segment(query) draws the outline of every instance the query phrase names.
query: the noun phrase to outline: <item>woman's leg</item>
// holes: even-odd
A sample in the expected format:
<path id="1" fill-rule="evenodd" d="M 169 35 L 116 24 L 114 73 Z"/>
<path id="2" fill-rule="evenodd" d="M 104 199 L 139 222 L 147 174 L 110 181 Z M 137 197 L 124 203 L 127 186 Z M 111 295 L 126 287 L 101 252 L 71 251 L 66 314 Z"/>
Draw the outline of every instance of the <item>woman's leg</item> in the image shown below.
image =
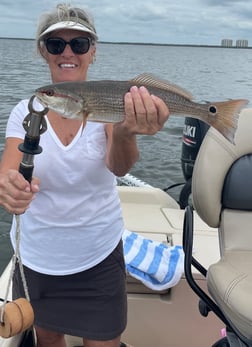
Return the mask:
<path id="1" fill-rule="evenodd" d="M 41 328 L 37 326 L 35 327 L 36 331 L 38 344 L 38 347 L 66 347 L 66 343 L 65 341 L 64 334 L 59 333 Z"/>
<path id="2" fill-rule="evenodd" d="M 83 339 L 84 346 L 87 347 L 120 347 L 120 336 L 112 340 L 106 341 L 101 341 L 93 340 Z"/>

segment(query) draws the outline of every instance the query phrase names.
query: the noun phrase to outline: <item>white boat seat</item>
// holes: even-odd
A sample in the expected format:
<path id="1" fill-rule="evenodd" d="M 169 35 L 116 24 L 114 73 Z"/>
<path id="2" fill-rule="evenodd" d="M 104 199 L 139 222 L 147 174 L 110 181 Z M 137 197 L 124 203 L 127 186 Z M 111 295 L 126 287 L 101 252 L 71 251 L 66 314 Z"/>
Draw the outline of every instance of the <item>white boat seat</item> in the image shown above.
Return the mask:
<path id="1" fill-rule="evenodd" d="M 216 130 L 211 128 L 204 140 L 198 155 L 194 168 L 192 182 L 193 205 L 199 215 L 209 226 L 218 228 L 220 244 L 220 260 L 210 266 L 207 272 L 207 285 L 210 294 L 230 324 L 243 337 L 248 340 L 252 340 L 252 237 L 252 109 L 247 109 L 241 112 L 235 139 L 236 145 L 229 144 Z"/>

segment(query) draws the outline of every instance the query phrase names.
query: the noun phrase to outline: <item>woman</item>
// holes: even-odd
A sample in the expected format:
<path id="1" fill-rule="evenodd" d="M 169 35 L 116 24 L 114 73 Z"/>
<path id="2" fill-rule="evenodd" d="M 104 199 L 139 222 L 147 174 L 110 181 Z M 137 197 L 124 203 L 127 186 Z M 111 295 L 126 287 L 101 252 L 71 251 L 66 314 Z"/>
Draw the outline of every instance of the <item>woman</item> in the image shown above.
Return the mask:
<path id="1" fill-rule="evenodd" d="M 26 136 L 21 123 L 28 112 L 28 100 L 23 100 L 13 109 L 8 122 L 6 133 L 6 143 L 0 167 L 0 204 L 13 214 L 20 214 L 21 243 L 20 248 L 32 305 L 35 313 L 35 324 L 39 347 L 65 347 L 64 333 L 83 337 L 84 347 L 118 347 L 120 343 L 120 335 L 125 330 L 127 308 L 126 299 L 124 262 L 121 238 L 124 227 L 116 185 L 115 175 L 120 176 L 126 174 L 137 160 L 139 155 L 136 140 L 136 134 L 154 134 L 161 129 L 168 117 L 168 109 L 162 100 L 150 94 L 144 87 L 139 88 L 133 87 L 125 96 L 125 118 L 123 122 L 113 125 L 109 125 L 87 122 L 83 131 L 81 121 L 66 119 L 52 111 L 46 115 L 47 130 L 41 137 L 43 152 L 35 157 L 33 178 L 31 184 L 17 171 L 23 154 L 17 148 Z M 38 26 L 37 41 L 38 50 L 47 63 L 50 70 L 52 82 L 73 81 L 86 80 L 89 65 L 95 60 L 97 34 L 90 16 L 81 9 L 59 4 L 55 10 L 42 16 Z M 14 298 L 24 295 L 19 273 L 16 269 L 13 286 Z M 12 244 L 15 248 L 15 219 L 11 231 Z M 38 109 L 39 105 L 34 101 L 34 108 Z"/>

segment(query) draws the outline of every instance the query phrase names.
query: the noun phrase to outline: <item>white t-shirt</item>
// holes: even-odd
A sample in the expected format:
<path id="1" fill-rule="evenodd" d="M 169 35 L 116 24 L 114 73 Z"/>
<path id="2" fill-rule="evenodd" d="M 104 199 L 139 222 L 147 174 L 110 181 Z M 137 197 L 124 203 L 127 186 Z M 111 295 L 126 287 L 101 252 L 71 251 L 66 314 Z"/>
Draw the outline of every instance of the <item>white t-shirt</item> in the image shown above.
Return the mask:
<path id="1" fill-rule="evenodd" d="M 46 117 L 47 131 L 41 135 L 40 142 L 43 152 L 34 156 L 34 175 L 40 179 L 40 190 L 26 212 L 20 216 L 20 229 L 21 241 L 20 250 L 23 264 L 36 271 L 47 274 L 56 275 L 63 275 L 75 273 L 91 268 L 106 258 L 117 245 L 122 235 L 124 228 L 119 198 L 116 186 L 116 178 L 107 168 L 105 164 L 106 142 L 104 124 L 88 122 L 84 129 L 80 128 L 76 136 L 68 146 L 64 146 L 58 138 Z M 22 124 L 24 118 L 28 113 L 28 100 L 22 100 L 13 110 L 8 121 L 6 132 L 6 137 L 15 137 L 24 139 L 25 133 Z M 15 248 L 15 217 L 11 229 L 11 240 Z M 39 104 L 33 101 L 34 109 L 39 110 Z"/>

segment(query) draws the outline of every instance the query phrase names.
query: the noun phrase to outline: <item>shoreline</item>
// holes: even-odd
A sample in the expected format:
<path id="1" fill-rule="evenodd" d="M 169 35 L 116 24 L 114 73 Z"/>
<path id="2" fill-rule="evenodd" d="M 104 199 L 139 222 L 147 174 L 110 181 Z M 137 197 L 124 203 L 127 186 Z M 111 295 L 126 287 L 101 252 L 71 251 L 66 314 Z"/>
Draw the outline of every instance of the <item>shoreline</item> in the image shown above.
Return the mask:
<path id="1" fill-rule="evenodd" d="M 156 46 L 185 47 L 191 47 L 210 48 L 215 48 L 234 49 L 251 49 L 252 47 L 252 46 L 244 47 L 240 47 L 234 46 L 228 47 L 220 45 L 216 45 L 198 44 L 182 44 L 162 43 L 157 43 L 131 42 L 125 42 L 117 41 L 119 42 L 103 41 L 98 41 L 99 44 L 126 45 L 133 45 L 152 46 Z M 4 37 L 0 37 L 0 39 L 5 40 L 22 40 L 33 41 L 36 39 L 30 38 L 22 38 Z"/>

